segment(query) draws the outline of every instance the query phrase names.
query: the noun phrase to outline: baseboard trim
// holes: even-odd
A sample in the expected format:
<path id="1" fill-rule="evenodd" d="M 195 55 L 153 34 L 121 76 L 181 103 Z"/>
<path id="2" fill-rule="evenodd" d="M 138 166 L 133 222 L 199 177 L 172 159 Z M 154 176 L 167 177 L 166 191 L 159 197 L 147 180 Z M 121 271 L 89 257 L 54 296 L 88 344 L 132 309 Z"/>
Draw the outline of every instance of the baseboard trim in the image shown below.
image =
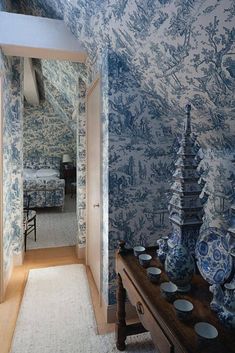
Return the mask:
<path id="1" fill-rule="evenodd" d="M 103 299 L 102 303 L 103 311 L 107 324 L 108 323 L 114 323 L 116 322 L 116 318 L 117 304 L 109 305 L 106 304 Z M 126 320 L 133 320 L 138 319 L 138 316 L 135 308 L 130 302 L 126 302 L 125 306 L 126 312 Z"/>
<path id="2" fill-rule="evenodd" d="M 79 245 L 76 245 L 76 254 L 78 259 L 81 260 L 85 259 L 85 249 L 87 248 L 83 247 L 79 247 Z"/>
<path id="3" fill-rule="evenodd" d="M 14 253 L 13 256 L 13 263 L 14 267 L 17 266 L 21 266 L 23 264 L 24 258 L 24 252 L 22 251 L 19 253 Z"/>
<path id="4" fill-rule="evenodd" d="M 4 275 L 4 279 L 3 296 L 3 301 L 4 299 L 4 298 L 8 284 L 9 284 L 13 271 L 14 265 L 13 256 L 11 256 L 10 259 L 11 259 L 10 262 L 8 269 L 7 273 L 6 271 Z"/>
<path id="5" fill-rule="evenodd" d="M 17 254 L 18 253 L 13 253 L 13 250 L 11 253 L 10 260 L 10 264 L 7 272 L 5 272 L 4 277 L 3 295 L 4 298 L 6 291 L 6 290 L 9 283 L 11 279 L 14 267 L 19 266 L 21 266 L 23 263 L 24 257 L 24 253 L 22 250 L 21 252 Z"/>

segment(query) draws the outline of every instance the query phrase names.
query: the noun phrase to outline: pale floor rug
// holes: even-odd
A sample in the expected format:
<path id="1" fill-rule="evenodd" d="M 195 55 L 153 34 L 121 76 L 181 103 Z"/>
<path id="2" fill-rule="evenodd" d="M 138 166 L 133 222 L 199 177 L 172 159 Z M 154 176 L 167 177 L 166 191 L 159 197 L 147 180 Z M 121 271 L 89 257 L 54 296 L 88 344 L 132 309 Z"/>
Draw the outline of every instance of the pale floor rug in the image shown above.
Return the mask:
<path id="1" fill-rule="evenodd" d="M 34 236 L 33 231 L 27 238 L 27 249 L 35 249 L 67 246 L 71 246 L 76 244 L 77 227 L 76 208 L 76 200 L 69 195 L 65 195 L 65 202 L 64 211 L 62 212 L 60 208 L 47 208 L 37 209 L 37 242 L 34 241 Z"/>
<path id="2" fill-rule="evenodd" d="M 30 272 L 17 321 L 16 327 L 12 344 L 11 353 L 117 353 L 118 351 L 115 346 L 115 337 L 114 333 L 105 335 L 97 335 L 96 324 L 93 311 L 88 284 L 86 276 L 86 271 L 84 265 L 71 265 L 31 270 Z M 128 337 L 127 342 L 127 352 L 136 353 L 152 353 L 156 352 L 150 338 L 149 334 L 145 333 L 137 336 Z"/>

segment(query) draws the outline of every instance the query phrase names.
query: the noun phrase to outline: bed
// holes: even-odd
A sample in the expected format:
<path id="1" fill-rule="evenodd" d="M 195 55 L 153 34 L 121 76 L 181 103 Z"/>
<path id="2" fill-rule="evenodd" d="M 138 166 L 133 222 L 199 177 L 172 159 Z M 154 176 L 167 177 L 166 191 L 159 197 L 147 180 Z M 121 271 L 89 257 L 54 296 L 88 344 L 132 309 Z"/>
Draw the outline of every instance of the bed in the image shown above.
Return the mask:
<path id="1" fill-rule="evenodd" d="M 64 205 L 65 187 L 65 180 L 60 178 L 60 174 L 59 170 L 60 162 L 52 159 L 46 159 L 37 161 L 35 160 L 28 161 L 24 163 L 23 178 L 23 182 L 24 200 L 26 200 L 28 195 L 30 195 L 30 208 L 59 207 L 63 210 Z"/>

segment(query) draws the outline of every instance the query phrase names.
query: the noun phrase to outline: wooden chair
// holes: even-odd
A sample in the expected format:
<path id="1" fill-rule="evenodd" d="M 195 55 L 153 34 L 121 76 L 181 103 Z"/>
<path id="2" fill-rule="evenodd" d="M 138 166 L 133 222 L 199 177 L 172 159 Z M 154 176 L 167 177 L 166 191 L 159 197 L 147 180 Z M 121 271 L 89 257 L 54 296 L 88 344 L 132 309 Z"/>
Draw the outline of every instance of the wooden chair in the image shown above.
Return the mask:
<path id="1" fill-rule="evenodd" d="M 27 236 L 32 232 L 34 231 L 34 239 L 36 242 L 36 212 L 35 210 L 30 208 L 30 201 L 31 197 L 32 196 L 29 195 L 25 196 L 26 202 L 26 207 L 24 207 L 23 221 L 24 223 L 24 247 L 26 252 L 27 239 Z"/>

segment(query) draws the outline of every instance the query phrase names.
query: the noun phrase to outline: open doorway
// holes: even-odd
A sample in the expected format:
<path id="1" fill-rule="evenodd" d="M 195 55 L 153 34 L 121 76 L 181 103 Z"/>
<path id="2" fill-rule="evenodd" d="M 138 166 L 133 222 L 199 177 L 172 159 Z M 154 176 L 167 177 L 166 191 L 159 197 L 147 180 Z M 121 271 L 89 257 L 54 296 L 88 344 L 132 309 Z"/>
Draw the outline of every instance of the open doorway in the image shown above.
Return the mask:
<path id="1" fill-rule="evenodd" d="M 80 64 L 66 61 L 39 59 L 30 59 L 26 58 L 24 68 L 24 102 L 23 125 L 23 183 L 24 207 L 29 201 L 29 207 L 36 210 L 36 238 L 34 231 L 26 236 L 26 250 L 33 249 L 67 246 L 74 246 L 77 242 L 78 226 L 76 212 L 76 193 L 77 185 L 76 181 L 77 159 L 77 135 L 78 113 L 77 101 Z"/>
<path id="2" fill-rule="evenodd" d="M 4 82 L 4 123 L 12 122 L 9 130 L 14 137 L 12 145 L 14 153 L 8 153 L 4 149 L 4 197 L 7 192 L 10 197 L 15 192 L 16 196 L 9 209 L 8 202 L 3 202 L 8 208 L 8 213 L 4 212 L 4 219 L 8 220 L 3 225 L 4 236 L 0 251 L 4 251 L 4 279 L 5 287 L 9 281 L 13 267 L 21 264 L 24 258 L 22 245 L 23 241 L 23 185 L 22 180 L 23 170 L 22 149 L 23 151 L 22 122 L 22 78 L 23 70 L 21 58 L 34 58 L 61 61 L 72 60 L 68 63 L 74 62 L 81 66 L 81 74 L 72 76 L 79 86 L 81 78 L 82 83 L 79 91 L 77 103 L 78 107 L 77 112 L 72 112 L 71 121 L 77 123 L 77 117 L 79 122 L 75 136 L 77 141 L 75 161 L 73 167 L 77 167 L 76 180 L 78 181 L 76 186 L 77 198 L 76 213 L 74 213 L 78 230 L 76 236 L 76 253 L 81 257 L 85 257 L 86 225 L 86 143 L 85 95 L 84 84 L 87 79 L 87 72 L 85 62 L 87 55 L 82 45 L 67 28 L 63 21 L 31 16 L 8 13 L 1 14 L 4 19 L 6 28 L 11 28 L 14 22 L 15 31 L 4 31 L 14 33 L 13 37 L 7 35 L 3 40 L 4 44 L 1 43 L 1 54 L 0 61 Z M 10 158 L 8 163 L 18 161 L 14 165 L 15 169 L 12 174 L 6 169 L 5 156 Z M 76 203 L 75 195 L 71 195 L 70 178 L 68 188 L 68 195 L 74 204 Z M 60 156 L 61 162 L 59 168 L 60 174 L 63 155 L 68 155 L 67 151 Z M 64 87 L 72 86 L 71 82 L 63 81 Z M 62 206 L 59 205 L 60 219 L 62 214 Z M 18 31 L 22 36 L 14 36 Z M 5 288 L 0 283 L 2 291 Z M 71 162 L 67 160 L 67 165 Z M 37 233 L 37 243 L 39 238 Z M 75 253 L 75 248 L 71 247 Z"/>

